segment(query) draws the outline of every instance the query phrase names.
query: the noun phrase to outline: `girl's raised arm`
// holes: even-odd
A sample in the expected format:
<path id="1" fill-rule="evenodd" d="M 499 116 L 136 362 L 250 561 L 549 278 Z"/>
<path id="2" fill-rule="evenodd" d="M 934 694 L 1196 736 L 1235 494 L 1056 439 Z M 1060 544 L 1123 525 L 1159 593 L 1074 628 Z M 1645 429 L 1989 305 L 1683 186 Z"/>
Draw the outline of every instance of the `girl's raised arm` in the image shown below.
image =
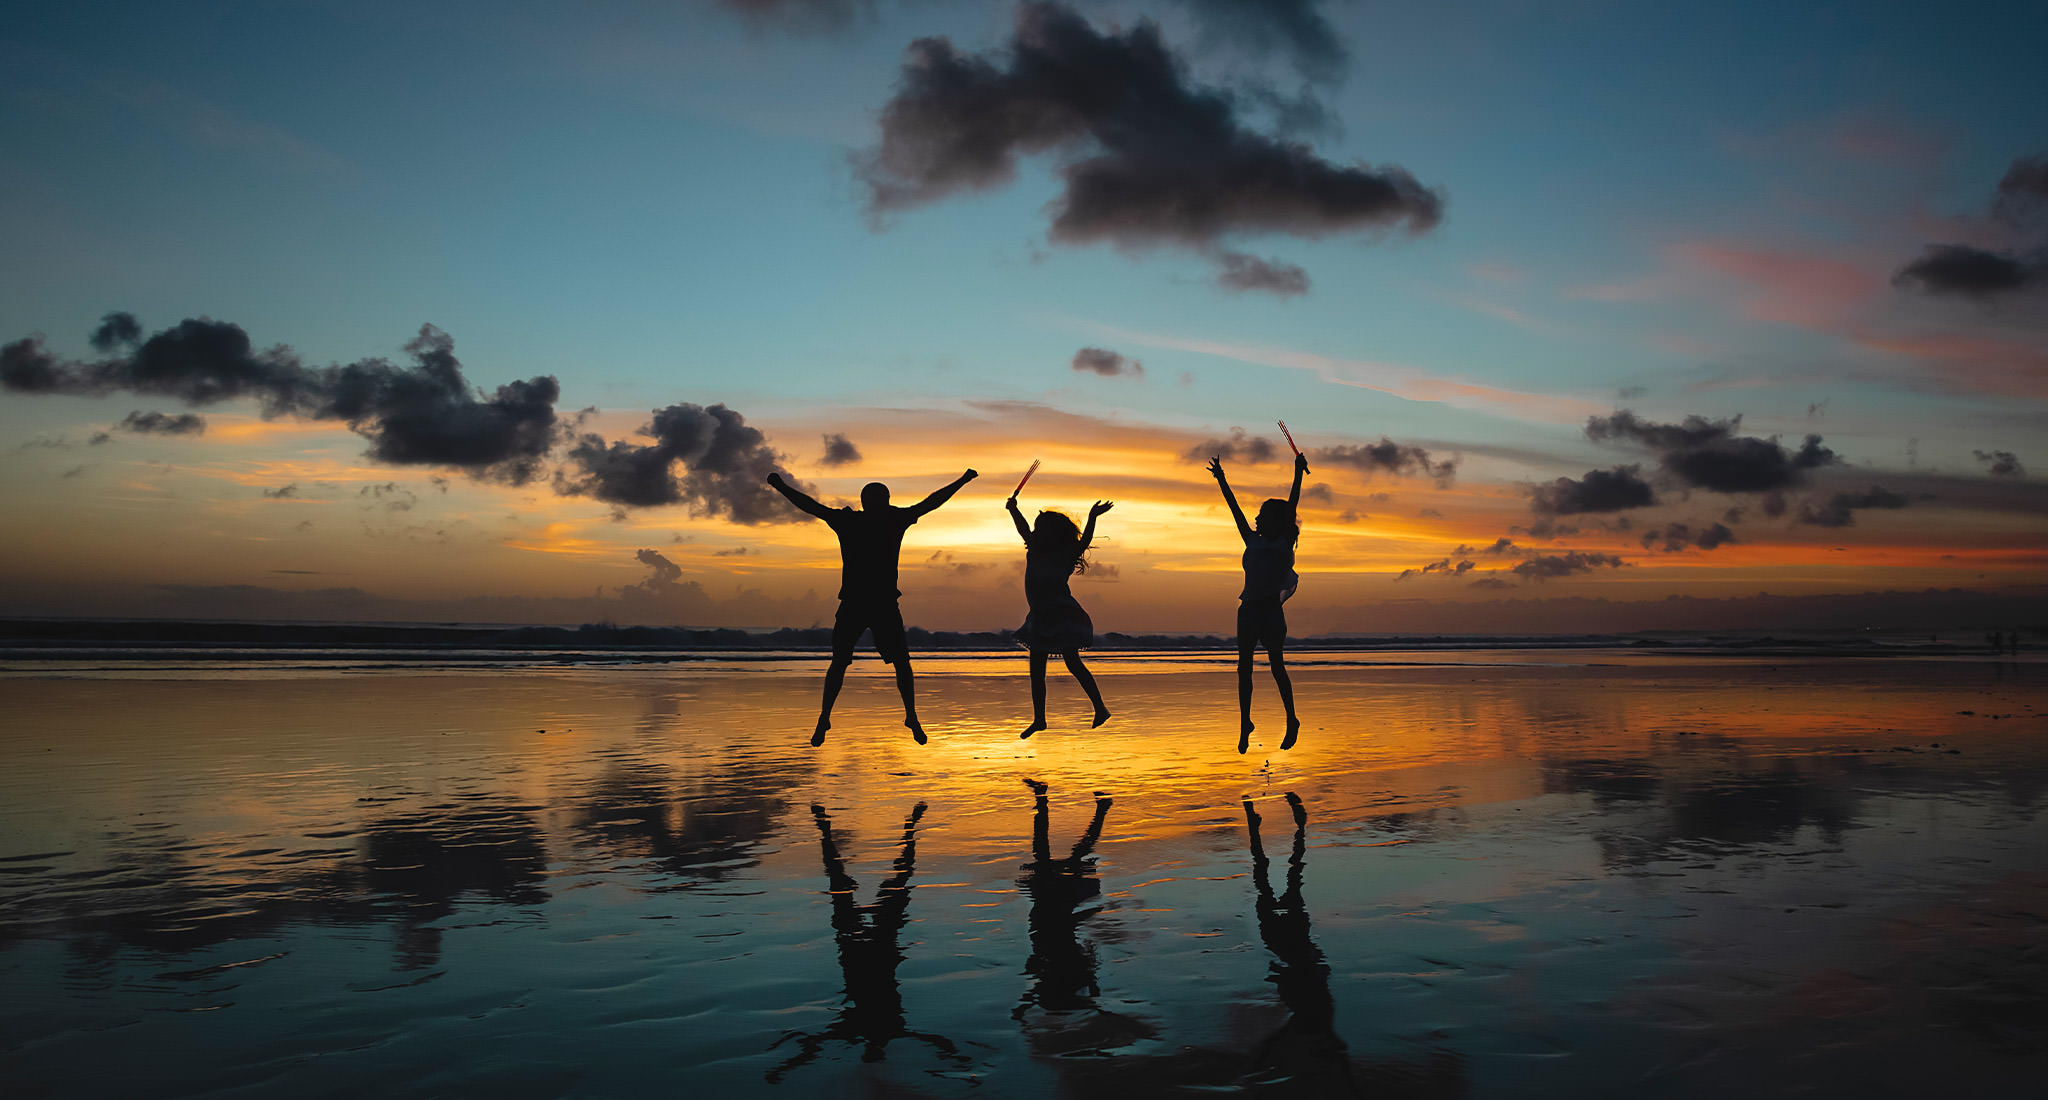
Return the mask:
<path id="1" fill-rule="evenodd" d="M 1079 541 L 1079 551 L 1084 554 L 1091 544 L 1094 535 L 1097 518 L 1113 508 L 1113 502 L 1098 501 L 1091 509 Z"/>
<path id="2" fill-rule="evenodd" d="M 1031 533 L 1030 529 L 1018 505 L 1017 498 L 1014 493 L 1006 502 L 1006 506 L 1020 536 L 1029 545 Z"/>
<path id="3" fill-rule="evenodd" d="M 1308 466 L 1305 455 L 1297 453 L 1295 457 L 1294 473 L 1290 495 L 1288 502 L 1290 509 L 1297 509 L 1302 486 L 1303 476 L 1307 472 Z"/>
<path id="4" fill-rule="evenodd" d="M 1233 516 L 1242 538 L 1248 542 L 1253 538 L 1254 532 L 1244 515 L 1228 483 L 1219 458 L 1213 456 L 1207 469 L 1217 481 Z"/>

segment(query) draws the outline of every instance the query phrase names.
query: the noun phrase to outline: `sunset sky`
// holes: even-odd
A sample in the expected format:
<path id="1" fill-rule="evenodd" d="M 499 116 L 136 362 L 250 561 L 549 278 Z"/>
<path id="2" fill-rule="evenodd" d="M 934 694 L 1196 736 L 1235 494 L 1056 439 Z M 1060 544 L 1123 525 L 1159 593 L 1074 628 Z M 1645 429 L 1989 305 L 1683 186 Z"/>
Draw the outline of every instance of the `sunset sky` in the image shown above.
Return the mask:
<path id="1" fill-rule="evenodd" d="M 1001 629 L 1022 619 L 1022 553 L 1001 502 L 1034 458 L 1026 510 L 1116 501 L 1077 593 L 1103 631 L 1229 631 L 1241 547 L 1203 462 L 1219 453 L 1247 510 L 1287 487 L 1282 418 L 1311 457 L 1293 632 L 1528 628 L 1507 605 L 1965 589 L 2039 593 L 2048 567 L 2048 9 L 2039 4 L 1682 4 L 1160 0 L 1039 4 L 838 0 L 393 4 L 305 3 L 57 4 L 15 12 L 0 31 L 0 344 L 0 614 L 804 626 L 832 619 L 836 543 L 760 484 L 776 468 L 838 502 L 880 479 L 907 505 L 972 466 L 983 476 L 909 533 L 902 562 L 906 620 L 935 629 Z"/>

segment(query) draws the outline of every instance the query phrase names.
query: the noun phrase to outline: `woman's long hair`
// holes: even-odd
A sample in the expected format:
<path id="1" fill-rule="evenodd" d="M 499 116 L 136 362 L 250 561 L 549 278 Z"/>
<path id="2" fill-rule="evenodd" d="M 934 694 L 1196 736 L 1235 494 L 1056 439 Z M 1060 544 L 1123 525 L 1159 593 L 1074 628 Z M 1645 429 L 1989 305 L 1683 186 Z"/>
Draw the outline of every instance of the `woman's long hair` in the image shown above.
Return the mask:
<path id="1" fill-rule="evenodd" d="M 1074 561 L 1072 572 L 1078 574 L 1086 572 L 1087 563 L 1080 542 L 1080 530 L 1071 517 L 1057 510 L 1042 510 L 1037 515 L 1028 545 L 1030 551 L 1042 554 L 1071 555 Z"/>
<path id="2" fill-rule="evenodd" d="M 1269 497 L 1261 506 L 1253 524 L 1255 532 L 1261 537 L 1269 540 L 1285 537 L 1291 547 L 1299 544 L 1300 526 L 1296 510 L 1287 500 Z"/>

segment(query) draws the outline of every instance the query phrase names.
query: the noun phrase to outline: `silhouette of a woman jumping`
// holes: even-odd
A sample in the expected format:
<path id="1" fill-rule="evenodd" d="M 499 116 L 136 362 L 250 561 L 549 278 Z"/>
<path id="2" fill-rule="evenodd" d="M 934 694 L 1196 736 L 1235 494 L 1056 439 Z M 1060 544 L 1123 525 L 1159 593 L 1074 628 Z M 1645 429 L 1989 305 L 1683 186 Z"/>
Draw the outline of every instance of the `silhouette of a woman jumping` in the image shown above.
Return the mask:
<path id="1" fill-rule="evenodd" d="M 1285 500 L 1269 499 L 1262 503 L 1255 523 L 1248 523 L 1227 481 L 1220 459 L 1213 456 L 1207 468 L 1217 481 L 1246 547 L 1242 558 L 1245 580 L 1237 621 L 1239 658 L 1238 673 L 1241 728 L 1238 751 L 1245 754 L 1254 725 L 1251 716 L 1253 651 L 1258 644 L 1264 644 L 1287 718 L 1287 730 L 1280 749 L 1292 749 L 1298 738 L 1300 725 L 1284 657 L 1286 625 L 1282 604 L 1295 592 L 1300 580 L 1294 568 L 1294 551 L 1300 532 L 1297 508 L 1308 461 L 1297 453 L 1290 496 Z"/>
<path id="2" fill-rule="evenodd" d="M 1095 707 L 1092 727 L 1099 727 L 1111 716 L 1102 699 L 1096 681 L 1081 659 L 1079 651 L 1094 644 L 1092 621 L 1069 590 L 1069 577 L 1086 569 L 1085 554 L 1093 540 L 1097 518 L 1114 507 L 1111 502 L 1097 502 L 1090 510 L 1085 529 L 1077 529 L 1071 518 L 1058 510 L 1040 511 L 1035 526 L 1027 525 L 1014 492 L 1005 505 L 1027 547 L 1025 590 L 1030 613 L 1015 635 L 1029 650 L 1034 720 L 1019 736 L 1026 739 L 1045 728 L 1046 671 L 1048 655 L 1058 652 Z"/>

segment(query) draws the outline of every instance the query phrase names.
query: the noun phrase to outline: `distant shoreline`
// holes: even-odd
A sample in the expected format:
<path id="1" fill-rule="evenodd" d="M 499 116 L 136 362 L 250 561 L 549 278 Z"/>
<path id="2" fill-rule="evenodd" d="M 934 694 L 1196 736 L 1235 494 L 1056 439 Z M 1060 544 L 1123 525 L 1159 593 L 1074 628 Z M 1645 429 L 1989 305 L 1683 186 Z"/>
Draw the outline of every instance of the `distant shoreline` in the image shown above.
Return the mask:
<path id="1" fill-rule="evenodd" d="M 809 655 L 830 652 L 830 628 L 814 627 L 758 631 L 588 624 L 579 627 L 471 624 L 316 623 L 179 620 L 0 619 L 0 661 L 113 660 L 163 661 L 216 659 L 260 661 L 325 655 L 365 660 L 416 660 L 422 657 L 480 663 L 527 657 L 608 657 L 647 661 L 682 660 L 711 655 Z M 1327 635 L 1289 639 L 1290 652 L 1470 651 L 1583 649 L 1709 651 L 1726 653 L 1848 655 L 1990 656 L 1985 636 L 1966 632 L 1761 630 L 1752 632 L 1508 635 Z M 1092 652 L 1235 652 L 1234 638 L 1212 634 L 1132 634 L 1103 632 Z M 912 627 L 908 632 L 912 650 L 959 654 L 1017 649 L 1008 631 L 933 631 Z"/>

